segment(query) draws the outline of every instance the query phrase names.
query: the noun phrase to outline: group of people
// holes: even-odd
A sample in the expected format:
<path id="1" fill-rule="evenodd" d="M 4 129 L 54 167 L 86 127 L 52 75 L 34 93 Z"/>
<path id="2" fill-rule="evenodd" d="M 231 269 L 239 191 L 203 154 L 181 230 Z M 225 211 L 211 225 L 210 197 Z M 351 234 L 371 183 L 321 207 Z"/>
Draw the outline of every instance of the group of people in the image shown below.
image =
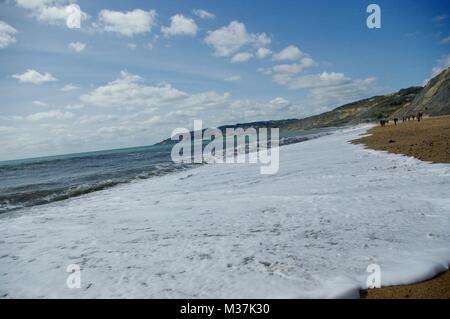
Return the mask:
<path id="1" fill-rule="evenodd" d="M 416 117 L 416 115 L 410 115 L 404 116 L 402 117 L 402 121 L 403 123 L 411 120 L 412 118 L 413 122 L 417 117 L 417 121 L 420 122 L 423 116 L 423 114 L 422 113 L 418 113 Z M 383 128 L 386 124 L 389 124 L 389 120 L 387 119 L 384 119 L 380 120 L 380 124 Z M 398 118 L 394 118 L 393 120 L 395 125 L 397 125 L 398 121 Z"/>

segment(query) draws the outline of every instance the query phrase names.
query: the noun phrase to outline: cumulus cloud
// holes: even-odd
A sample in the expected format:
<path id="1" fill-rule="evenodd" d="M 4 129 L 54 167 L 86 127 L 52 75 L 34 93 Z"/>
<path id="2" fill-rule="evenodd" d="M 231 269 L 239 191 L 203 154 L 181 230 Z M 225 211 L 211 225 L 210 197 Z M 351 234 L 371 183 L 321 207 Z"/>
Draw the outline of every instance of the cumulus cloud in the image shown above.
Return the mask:
<path id="1" fill-rule="evenodd" d="M 279 73 L 290 73 L 294 74 L 299 72 L 303 70 L 302 69 L 301 65 L 295 63 L 293 64 L 285 64 L 277 65 L 273 67 L 273 71 Z"/>
<path id="2" fill-rule="evenodd" d="M 246 26 L 242 23 L 237 21 L 233 21 L 227 26 L 225 26 L 213 31 L 209 31 L 204 42 L 214 49 L 214 54 L 223 57 L 232 55 L 247 45 L 252 45 L 258 48 L 263 47 L 271 43 L 271 39 L 264 33 L 255 34 L 247 32 Z"/>
<path id="3" fill-rule="evenodd" d="M 68 46 L 69 49 L 79 53 L 80 52 L 81 52 L 86 48 L 86 44 L 81 42 L 70 42 Z"/>
<path id="4" fill-rule="evenodd" d="M 301 50 L 297 47 L 293 45 L 290 45 L 279 52 L 273 55 L 274 60 L 289 60 L 293 61 L 298 60 L 304 56 L 304 55 Z"/>
<path id="5" fill-rule="evenodd" d="M 57 81 L 57 79 L 47 72 L 43 73 L 39 73 L 38 71 L 32 69 L 28 69 L 27 71 L 22 74 L 16 74 L 12 76 L 17 79 L 20 83 L 26 83 L 39 84 L 47 82 Z"/>
<path id="6" fill-rule="evenodd" d="M 229 121 L 235 121 L 242 118 L 244 109 L 231 109 L 230 95 L 227 93 L 220 94 L 212 91 L 190 94 L 173 87 L 169 84 L 164 84 L 156 86 L 145 85 L 141 77 L 122 71 L 118 79 L 96 88 L 89 93 L 81 96 L 81 100 L 84 104 L 105 107 L 114 107 L 120 109 L 125 107 L 134 108 L 136 113 L 120 117 L 120 124 L 125 125 L 125 121 L 132 121 L 134 127 L 146 126 L 150 123 L 153 125 L 165 123 L 166 127 L 169 122 L 174 126 L 178 123 L 191 124 L 192 120 L 199 117 L 206 121 L 211 125 L 225 124 Z M 238 81 L 241 77 L 234 75 L 224 79 L 227 81 Z"/>
<path id="7" fill-rule="evenodd" d="M 194 9 L 193 12 L 196 16 L 202 19 L 214 19 L 215 17 L 215 15 L 214 14 L 202 9 Z"/>
<path id="8" fill-rule="evenodd" d="M 232 63 L 238 63 L 245 62 L 253 58 L 253 54 L 248 52 L 242 52 L 234 55 L 231 60 Z"/>
<path id="9" fill-rule="evenodd" d="M 60 91 L 67 92 L 72 91 L 80 89 L 78 86 L 72 84 L 68 84 L 66 85 L 60 89 L 62 90 Z"/>
<path id="10" fill-rule="evenodd" d="M 313 59 L 309 58 L 303 58 L 299 63 L 285 64 L 275 65 L 272 69 L 274 73 L 296 74 L 299 73 L 308 68 L 314 67 L 318 65 Z"/>
<path id="11" fill-rule="evenodd" d="M 176 14 L 170 18 L 171 22 L 169 27 L 164 27 L 166 26 L 161 27 L 161 31 L 166 37 L 174 35 L 182 35 L 195 36 L 198 28 L 194 20 L 190 18 L 186 17 L 181 14 Z"/>
<path id="12" fill-rule="evenodd" d="M 31 11 L 31 15 L 35 17 L 39 21 L 46 22 L 52 24 L 65 24 L 67 20 L 71 13 L 71 10 L 68 10 L 69 6 L 74 3 L 66 0 L 16 0 L 16 4 L 17 6 Z M 89 15 L 81 10 L 81 19 L 82 21 L 87 19 Z"/>
<path id="13" fill-rule="evenodd" d="M 16 0 L 17 7 L 18 6 L 27 9 L 31 10 L 40 8 L 57 2 L 61 2 L 62 1 L 48 0 Z"/>
<path id="14" fill-rule="evenodd" d="M 105 31 L 118 33 L 124 36 L 131 37 L 137 34 L 142 34 L 151 32 L 152 28 L 156 22 L 156 13 L 154 10 L 146 11 L 139 9 L 134 9 L 136 10 L 126 12 L 106 10 L 102 10 L 99 14 L 99 20 L 101 25 Z"/>
<path id="15" fill-rule="evenodd" d="M 353 79 L 344 75 L 343 73 L 329 72 L 323 72 L 319 74 L 306 75 L 287 79 L 273 79 L 278 83 L 286 86 L 290 89 L 303 89 L 307 91 L 307 99 L 310 104 L 315 105 L 319 105 L 324 107 L 341 105 L 350 102 L 373 95 L 379 90 L 374 77 L 369 77 L 365 79 Z"/>
<path id="16" fill-rule="evenodd" d="M 40 107 L 44 107 L 48 106 L 48 104 L 44 102 L 37 100 L 36 100 L 32 102 L 34 103 L 33 104 Z"/>
<path id="17" fill-rule="evenodd" d="M 261 67 L 257 69 L 257 72 L 265 75 L 271 75 L 273 73 L 271 68 L 267 68 Z"/>
<path id="18" fill-rule="evenodd" d="M 303 88 L 301 89 L 310 88 L 328 87 L 335 86 L 345 84 L 350 82 L 351 80 L 342 73 L 337 73 L 333 72 L 329 73 L 328 72 L 324 72 L 320 74 L 302 76 L 294 79 L 289 83 L 289 88 L 296 89 Z"/>
<path id="19" fill-rule="evenodd" d="M 51 110 L 53 111 L 41 112 L 35 113 L 27 116 L 26 119 L 27 120 L 31 122 L 37 122 L 45 120 L 63 120 L 70 119 L 74 117 L 74 113 L 57 110 Z"/>
<path id="20" fill-rule="evenodd" d="M 258 48 L 256 52 L 256 56 L 260 59 L 263 59 L 269 56 L 273 53 L 270 49 L 263 47 L 259 48 Z"/>
<path id="21" fill-rule="evenodd" d="M 297 74 L 309 68 L 318 66 L 318 64 L 311 58 L 305 55 L 302 55 L 298 62 L 286 64 L 279 64 L 272 67 L 262 68 L 258 68 L 257 71 L 258 72 L 265 75 L 272 75 L 272 80 L 277 83 L 283 85 L 291 85 L 296 75 Z"/>
<path id="22" fill-rule="evenodd" d="M 168 84 L 163 84 L 159 86 L 146 86 L 140 83 L 143 79 L 136 75 L 132 75 L 125 71 L 121 71 L 119 78 L 103 86 L 97 88 L 88 94 L 82 95 L 81 98 L 82 102 L 98 106 L 107 107 L 121 107 L 125 106 L 146 107 L 159 106 L 163 104 L 175 101 L 187 97 L 186 93 L 176 89 Z"/>
<path id="23" fill-rule="evenodd" d="M 14 36 L 17 32 L 17 30 L 6 22 L 0 20 L 0 49 L 1 49 L 5 48 L 11 44 L 16 42 L 16 40 Z"/>

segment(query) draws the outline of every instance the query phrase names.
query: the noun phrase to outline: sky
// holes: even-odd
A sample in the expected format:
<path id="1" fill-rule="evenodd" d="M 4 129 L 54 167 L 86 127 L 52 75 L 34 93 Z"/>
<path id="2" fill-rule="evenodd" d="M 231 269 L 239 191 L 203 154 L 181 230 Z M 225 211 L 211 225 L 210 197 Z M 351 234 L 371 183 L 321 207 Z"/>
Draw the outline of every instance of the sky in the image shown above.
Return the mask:
<path id="1" fill-rule="evenodd" d="M 254 121 L 304 117 L 330 110 L 345 103 L 376 95 L 390 93 L 409 86 L 424 85 L 428 79 L 450 65 L 450 5 L 448 1 L 377 0 L 253 1 L 222 0 L 212 1 L 163 0 L 131 1 L 0 0 L 0 160 L 5 160 L 146 145 L 150 145 L 168 137 L 175 128 L 184 127 L 192 129 L 194 119 L 202 120 L 205 127 Z M 366 10 L 370 3 L 378 4 L 381 11 L 381 28 L 369 29 L 366 23 L 369 14 Z M 75 4 L 80 8 L 80 28 L 72 27 L 69 7 Z"/>

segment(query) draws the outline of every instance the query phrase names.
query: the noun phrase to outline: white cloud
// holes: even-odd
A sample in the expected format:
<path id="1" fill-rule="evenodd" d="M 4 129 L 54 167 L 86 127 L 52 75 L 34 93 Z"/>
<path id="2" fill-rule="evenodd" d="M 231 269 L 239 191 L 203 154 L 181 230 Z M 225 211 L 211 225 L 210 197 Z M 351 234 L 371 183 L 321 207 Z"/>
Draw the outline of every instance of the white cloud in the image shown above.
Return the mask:
<path id="1" fill-rule="evenodd" d="M 273 55 L 274 60 L 290 60 L 292 61 L 301 59 L 304 55 L 296 46 L 292 45 L 290 45 L 279 52 Z"/>
<path id="2" fill-rule="evenodd" d="M 319 107 L 332 108 L 337 107 L 352 102 L 373 96 L 380 93 L 380 88 L 377 86 L 375 77 L 371 77 L 364 79 L 352 79 L 351 81 L 338 85 L 326 87 L 319 87 L 308 90 L 307 99 L 311 104 Z"/>
<path id="3" fill-rule="evenodd" d="M 161 32 L 167 37 L 173 35 L 182 35 L 195 36 L 198 28 L 194 20 L 186 17 L 181 14 L 176 14 L 169 19 L 171 19 L 171 23 L 169 27 L 161 26 Z"/>
<path id="4" fill-rule="evenodd" d="M 17 30 L 7 23 L 3 21 L 0 20 L 0 49 L 1 49 L 5 48 L 11 44 L 16 42 L 16 38 L 15 40 L 14 34 L 17 33 Z"/>
<path id="5" fill-rule="evenodd" d="M 241 77 L 238 75 L 234 75 L 232 76 L 226 77 L 224 80 L 228 82 L 235 82 L 241 80 Z"/>
<path id="6" fill-rule="evenodd" d="M 246 27 L 243 23 L 237 21 L 233 21 L 228 25 L 213 31 L 209 31 L 205 39 L 205 42 L 214 49 L 215 55 L 224 57 L 225 56 L 229 56 L 235 53 L 243 47 L 247 45 L 252 45 L 258 47 L 262 47 L 270 44 L 271 40 L 265 33 L 256 34 L 247 32 Z"/>
<path id="7" fill-rule="evenodd" d="M 22 7 L 22 8 L 31 10 L 38 9 L 40 8 L 51 4 L 56 2 L 58 1 L 52 0 L 16 0 L 16 2 L 17 6 Z"/>
<path id="8" fill-rule="evenodd" d="M 136 10 L 125 12 L 106 10 L 102 10 L 99 14 L 99 19 L 105 31 L 118 33 L 125 36 L 130 37 L 134 36 L 136 34 L 142 34 L 151 32 L 152 28 L 156 22 L 156 12 L 153 10 L 148 11 L 144 11 L 140 9 L 136 9 Z"/>
<path id="9" fill-rule="evenodd" d="M 57 81 L 57 79 L 53 77 L 50 73 L 46 72 L 47 73 L 40 73 L 37 71 L 32 69 L 28 69 L 27 71 L 22 74 L 16 74 L 12 76 L 17 79 L 20 83 L 26 83 L 39 84 L 47 82 Z"/>
<path id="10" fill-rule="evenodd" d="M 214 14 L 202 9 L 194 9 L 193 11 L 195 15 L 202 19 L 214 19 L 215 17 L 215 15 Z"/>
<path id="11" fill-rule="evenodd" d="M 303 71 L 308 68 L 319 66 L 312 58 L 304 56 L 306 57 L 301 58 L 298 62 L 289 64 L 279 64 L 274 66 L 270 68 L 258 68 L 257 71 L 258 72 L 265 75 L 272 75 L 272 80 L 276 83 L 283 85 L 291 86 L 294 80 L 295 75 Z"/>
<path id="12" fill-rule="evenodd" d="M 279 97 L 275 97 L 277 98 L 272 99 L 269 103 L 270 106 L 275 109 L 282 109 L 287 107 L 291 105 L 291 102 L 285 99 L 286 98 Z"/>
<path id="13" fill-rule="evenodd" d="M 32 114 L 27 116 L 26 119 L 31 122 L 37 122 L 45 120 L 63 120 L 70 119 L 74 117 L 74 114 L 70 112 L 66 112 L 58 110 L 51 110 L 53 111 L 41 112 Z"/>
<path id="14" fill-rule="evenodd" d="M 274 65 L 276 66 L 273 67 L 273 72 L 276 73 L 282 73 L 295 74 L 299 73 L 308 68 L 314 67 L 318 65 L 313 59 L 306 57 L 307 58 L 302 58 L 299 63 Z"/>
<path id="15" fill-rule="evenodd" d="M 68 11 L 66 10 L 66 6 L 50 6 L 48 7 L 43 7 L 41 8 L 34 14 L 39 21 L 58 24 L 56 23 L 65 23 L 69 15 Z"/>
<path id="16" fill-rule="evenodd" d="M 72 91 L 80 89 L 78 86 L 72 84 L 68 84 L 66 85 L 60 89 L 62 90 L 60 91 L 67 92 Z"/>
<path id="17" fill-rule="evenodd" d="M 67 9 L 73 1 L 71 2 L 67 0 L 16 0 L 16 6 L 32 11 L 31 15 L 35 17 L 39 21 L 46 22 L 52 24 L 66 24 L 67 19 L 71 13 L 71 11 Z M 81 11 L 81 17 L 82 21 L 87 19 L 89 17 L 85 12 Z"/>
<path id="18" fill-rule="evenodd" d="M 303 89 L 307 91 L 307 100 L 310 105 L 315 105 L 323 107 L 327 107 L 331 106 L 335 107 L 340 105 L 373 95 L 379 90 L 374 77 L 369 77 L 365 79 L 353 79 L 346 76 L 342 73 L 328 72 L 322 72 L 324 73 L 294 77 L 283 77 L 283 73 L 279 77 L 274 76 L 273 80 L 278 83 L 286 86 L 290 89 Z"/>
<path id="19" fill-rule="evenodd" d="M 328 87 L 340 85 L 348 83 L 352 80 L 348 78 L 342 73 L 337 73 L 333 72 L 329 73 L 328 72 L 324 72 L 320 74 L 302 76 L 294 79 L 289 83 L 289 88 L 294 89 L 300 89 L 298 88 L 304 89 L 311 88 Z"/>
<path id="20" fill-rule="evenodd" d="M 260 47 L 262 48 L 258 48 L 256 52 L 256 56 L 261 59 L 263 59 L 269 56 L 273 53 L 271 50 L 264 47 Z"/>
<path id="21" fill-rule="evenodd" d="M 248 52 L 242 52 L 234 55 L 231 60 L 232 63 L 238 63 L 245 62 L 253 58 L 253 54 Z"/>
<path id="22" fill-rule="evenodd" d="M 181 99 L 185 98 L 187 94 L 170 86 L 169 84 L 165 84 L 158 86 L 146 86 L 139 83 L 142 79 L 138 76 L 132 75 L 125 71 L 122 71 L 119 78 L 111 82 L 104 86 L 100 86 L 88 94 L 81 96 L 82 102 L 96 106 L 115 107 L 133 106 L 134 107 L 150 107 L 159 106 L 165 103 L 169 103 Z"/>
<path id="23" fill-rule="evenodd" d="M 257 72 L 265 75 L 271 75 L 273 73 L 271 68 L 267 68 L 261 67 L 257 69 Z"/>
<path id="24" fill-rule="evenodd" d="M 38 100 L 34 100 L 36 101 L 33 101 L 33 104 L 37 106 L 44 107 L 48 106 L 48 104 L 44 102 Z"/>
<path id="25" fill-rule="evenodd" d="M 77 52 L 81 52 L 86 48 L 86 44 L 81 42 L 70 42 L 68 46 L 69 49 L 74 51 Z"/>

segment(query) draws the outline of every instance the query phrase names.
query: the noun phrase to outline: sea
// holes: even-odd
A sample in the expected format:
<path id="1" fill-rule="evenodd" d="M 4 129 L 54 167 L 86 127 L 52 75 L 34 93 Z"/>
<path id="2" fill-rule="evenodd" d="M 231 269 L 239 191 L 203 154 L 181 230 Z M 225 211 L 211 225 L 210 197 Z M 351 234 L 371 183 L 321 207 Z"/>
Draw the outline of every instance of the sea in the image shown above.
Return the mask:
<path id="1" fill-rule="evenodd" d="M 171 159 L 172 143 L 138 147 L 53 156 L 7 161 L 0 161 L 0 214 L 14 210 L 59 201 L 112 187 L 140 179 L 146 179 L 188 169 L 197 164 L 174 163 Z M 329 134 L 336 128 L 324 128 L 301 131 L 280 133 L 280 145 L 296 143 Z"/>

